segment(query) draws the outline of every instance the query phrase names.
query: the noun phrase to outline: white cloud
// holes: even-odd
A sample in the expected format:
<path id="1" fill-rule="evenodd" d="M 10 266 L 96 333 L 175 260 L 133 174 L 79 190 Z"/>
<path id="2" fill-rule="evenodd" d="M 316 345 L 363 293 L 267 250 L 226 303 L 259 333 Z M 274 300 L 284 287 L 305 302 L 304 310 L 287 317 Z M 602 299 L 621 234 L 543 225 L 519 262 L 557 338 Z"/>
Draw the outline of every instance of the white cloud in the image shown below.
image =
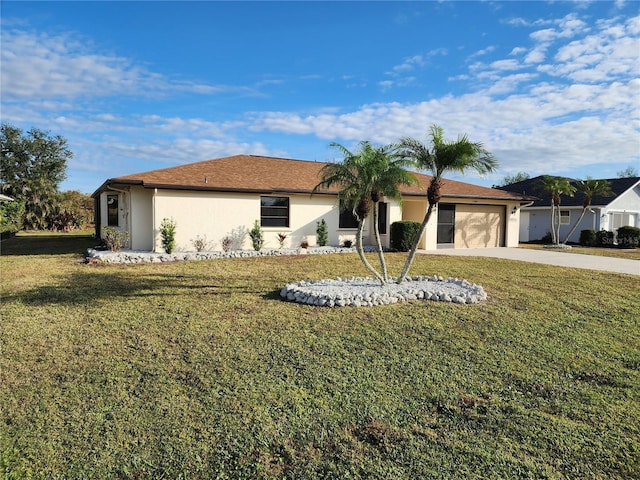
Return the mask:
<path id="1" fill-rule="evenodd" d="M 96 53 L 86 38 L 78 38 L 70 33 L 53 35 L 5 27 L 2 31 L 2 91 L 4 100 L 19 99 L 91 97 L 116 95 L 144 95 L 164 93 L 171 91 L 183 91 L 201 94 L 214 94 L 234 90 L 238 90 L 248 94 L 256 94 L 251 88 L 220 85 L 210 85 L 205 83 L 172 79 L 135 64 L 132 60 L 109 53 Z"/>

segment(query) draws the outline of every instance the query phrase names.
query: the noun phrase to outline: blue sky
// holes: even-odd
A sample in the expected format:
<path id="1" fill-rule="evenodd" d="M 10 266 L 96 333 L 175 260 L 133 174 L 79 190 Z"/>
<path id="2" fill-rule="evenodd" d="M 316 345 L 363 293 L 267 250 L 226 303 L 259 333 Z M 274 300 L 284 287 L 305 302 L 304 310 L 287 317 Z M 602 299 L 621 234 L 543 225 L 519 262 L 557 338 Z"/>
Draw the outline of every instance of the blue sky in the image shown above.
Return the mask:
<path id="1" fill-rule="evenodd" d="M 340 160 L 340 152 L 328 146 L 333 141 L 354 149 L 362 139 L 385 145 L 408 135 L 426 142 L 430 125 L 441 125 L 450 140 L 464 133 L 490 150 L 501 165 L 497 173 L 481 177 L 471 174 L 451 178 L 489 186 L 516 172 L 607 178 L 630 166 L 640 169 L 640 3 L 635 1 L 517 2 L 2 2 L 1 120 L 25 129 L 36 127 L 67 138 L 74 155 L 61 188 L 91 193 L 107 178 L 242 153 L 322 161 Z"/>

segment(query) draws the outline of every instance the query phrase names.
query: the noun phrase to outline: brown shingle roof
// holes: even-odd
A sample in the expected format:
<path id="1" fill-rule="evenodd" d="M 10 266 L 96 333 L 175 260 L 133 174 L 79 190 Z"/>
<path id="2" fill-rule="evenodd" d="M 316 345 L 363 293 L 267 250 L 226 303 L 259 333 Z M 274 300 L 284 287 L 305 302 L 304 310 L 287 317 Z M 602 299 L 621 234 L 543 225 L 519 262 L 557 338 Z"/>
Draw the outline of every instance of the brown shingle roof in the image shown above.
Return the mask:
<path id="1" fill-rule="evenodd" d="M 93 194 L 96 195 L 109 185 L 126 184 L 143 186 L 148 188 L 273 193 L 310 193 L 319 181 L 319 171 L 327 163 L 248 155 L 236 155 L 227 157 L 156 170 L 109 179 Z M 496 199 L 523 200 L 522 195 L 451 180 L 443 180 L 442 193 L 443 197 L 466 197 Z M 423 195 L 431 179 L 428 175 L 416 173 L 420 186 L 401 187 L 403 196 Z M 333 188 L 320 193 L 336 194 L 339 188 Z"/>

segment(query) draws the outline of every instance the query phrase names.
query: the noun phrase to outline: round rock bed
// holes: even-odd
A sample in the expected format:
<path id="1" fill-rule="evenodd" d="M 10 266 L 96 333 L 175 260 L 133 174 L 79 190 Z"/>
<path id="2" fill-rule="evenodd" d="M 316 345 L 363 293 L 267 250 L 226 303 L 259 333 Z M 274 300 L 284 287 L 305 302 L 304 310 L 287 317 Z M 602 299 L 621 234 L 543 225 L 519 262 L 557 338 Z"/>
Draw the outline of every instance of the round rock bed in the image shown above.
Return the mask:
<path id="1" fill-rule="evenodd" d="M 376 279 L 355 277 L 347 279 L 339 278 L 332 280 L 309 280 L 288 284 L 281 290 L 280 294 L 283 299 L 288 301 L 311 305 L 329 307 L 337 307 L 352 306 L 356 307 L 384 305 L 420 300 L 442 301 L 463 304 L 474 304 L 488 299 L 483 287 L 464 280 L 436 276 L 430 277 L 417 276 L 408 278 L 400 285 L 393 283 L 393 278 L 387 285 L 382 285 Z"/>

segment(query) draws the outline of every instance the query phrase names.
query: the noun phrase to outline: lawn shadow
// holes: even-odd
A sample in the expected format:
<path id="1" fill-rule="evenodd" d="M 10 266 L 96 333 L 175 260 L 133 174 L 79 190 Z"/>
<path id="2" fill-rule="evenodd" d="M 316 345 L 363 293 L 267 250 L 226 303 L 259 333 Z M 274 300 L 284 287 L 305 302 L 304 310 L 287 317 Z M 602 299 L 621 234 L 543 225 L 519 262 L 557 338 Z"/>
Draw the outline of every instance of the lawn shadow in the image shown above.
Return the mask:
<path id="1" fill-rule="evenodd" d="M 94 247 L 101 242 L 90 235 L 56 234 L 52 234 L 48 235 L 34 234 L 33 235 L 25 234 L 18 235 L 11 238 L 5 239 L 0 242 L 0 252 L 2 256 L 41 255 L 76 254 L 82 255 L 90 248 Z"/>
<path id="2" fill-rule="evenodd" d="M 228 278 L 212 276 L 156 273 L 142 273 L 135 268 L 115 271 L 101 267 L 88 266 L 82 271 L 77 271 L 62 277 L 53 285 L 42 285 L 23 292 L 4 296 L 5 300 L 19 299 L 25 304 L 35 306 L 54 304 L 79 305 L 110 299 L 128 297 L 154 297 L 225 295 L 250 294 L 260 297 L 274 299 L 279 295 L 279 291 L 266 294 L 256 287 L 250 288 L 246 286 L 253 284 L 250 278 L 234 278 L 232 284 Z"/>

